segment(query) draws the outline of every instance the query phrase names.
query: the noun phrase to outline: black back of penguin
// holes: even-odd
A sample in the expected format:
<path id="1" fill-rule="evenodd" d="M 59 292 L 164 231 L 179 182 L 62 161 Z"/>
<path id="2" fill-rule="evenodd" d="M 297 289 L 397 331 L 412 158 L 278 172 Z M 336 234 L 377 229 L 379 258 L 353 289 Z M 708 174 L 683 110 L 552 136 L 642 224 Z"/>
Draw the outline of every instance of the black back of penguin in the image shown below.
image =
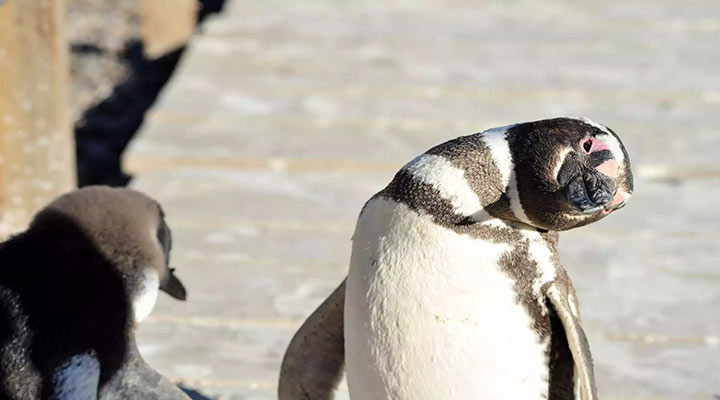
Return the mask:
<path id="1" fill-rule="evenodd" d="M 184 288 L 167 267 L 169 243 L 163 243 L 161 231 L 166 228 L 159 205 L 146 196 L 130 190 L 95 187 L 85 189 L 63 196 L 38 213 L 29 229 L 0 245 L 0 399 L 74 398 L 73 379 L 83 384 L 96 385 L 96 391 L 127 368 L 128 355 L 136 354 L 132 330 L 136 319 L 132 303 L 148 267 L 157 272 L 160 286 L 170 287 L 175 297 L 184 298 Z M 57 390 L 64 383 L 64 394 Z"/>

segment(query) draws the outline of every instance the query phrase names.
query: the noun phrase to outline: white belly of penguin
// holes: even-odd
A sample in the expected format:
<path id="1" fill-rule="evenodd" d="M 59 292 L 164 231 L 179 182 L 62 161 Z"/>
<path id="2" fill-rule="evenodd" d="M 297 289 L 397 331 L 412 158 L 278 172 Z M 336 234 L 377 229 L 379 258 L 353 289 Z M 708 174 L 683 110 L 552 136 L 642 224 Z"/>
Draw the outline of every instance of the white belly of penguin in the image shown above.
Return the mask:
<path id="1" fill-rule="evenodd" d="M 531 328 L 531 318 L 516 298 L 512 280 L 501 270 L 497 260 L 510 249 L 509 244 L 495 244 L 458 234 L 392 200 L 375 199 L 367 205 L 355 231 L 350 269 L 347 282 L 345 312 L 345 340 L 348 383 L 352 400 L 377 400 L 520 399 L 524 400 L 547 398 L 548 388 L 547 346 Z"/>

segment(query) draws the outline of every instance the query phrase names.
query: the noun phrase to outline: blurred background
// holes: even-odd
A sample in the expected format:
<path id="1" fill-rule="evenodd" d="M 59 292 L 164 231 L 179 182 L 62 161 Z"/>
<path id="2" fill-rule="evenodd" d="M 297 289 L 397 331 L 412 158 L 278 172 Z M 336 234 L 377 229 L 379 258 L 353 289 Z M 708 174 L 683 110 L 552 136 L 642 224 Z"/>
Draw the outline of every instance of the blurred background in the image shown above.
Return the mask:
<path id="1" fill-rule="evenodd" d="M 720 144 L 720 2 L 683 0 L 633 1 L 461 1 L 233 0 L 210 2 L 183 1 L 11 0 L 0 6 L 0 204 L 4 231 L 19 230 L 33 210 L 76 183 L 126 185 L 146 192 L 162 202 L 174 235 L 173 263 L 189 290 L 189 302 L 180 304 L 162 296 L 152 317 L 140 327 L 138 343 L 148 362 L 166 376 L 192 390 L 196 398 L 274 399 L 278 368 L 287 343 L 307 315 L 340 283 L 346 273 L 354 222 L 364 202 L 387 184 L 400 166 L 437 143 L 499 125 L 560 116 L 585 116 L 611 127 L 622 137 L 632 160 L 636 179 L 635 194 L 625 209 L 594 225 L 561 234 L 560 254 L 576 286 L 595 361 L 599 393 L 607 400 L 711 400 L 720 398 Z M 67 8 L 67 19 L 42 31 L 42 42 L 59 61 L 51 65 L 31 37 L 8 28 L 25 26 L 34 3 Z M 37 74 L 51 78 L 41 91 Z M 347 390 L 341 386 L 337 398 L 347 399 Z M 46 100 L 28 101 L 28 93 Z M 64 84 L 63 68 L 72 72 Z"/>

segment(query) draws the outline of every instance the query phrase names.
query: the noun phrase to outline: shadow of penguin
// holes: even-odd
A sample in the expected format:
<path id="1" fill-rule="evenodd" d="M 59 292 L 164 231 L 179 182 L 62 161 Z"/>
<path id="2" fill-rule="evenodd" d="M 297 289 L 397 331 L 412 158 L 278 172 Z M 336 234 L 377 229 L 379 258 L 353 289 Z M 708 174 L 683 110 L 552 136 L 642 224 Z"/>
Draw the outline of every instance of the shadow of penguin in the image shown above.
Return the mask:
<path id="1" fill-rule="evenodd" d="M 114 88 L 109 96 L 96 105 L 85 110 L 75 126 L 75 131 L 78 183 L 80 187 L 100 184 L 118 187 L 127 185 L 132 177 L 124 172 L 121 167 L 122 154 L 143 123 L 146 113 L 154 103 L 159 94 L 174 72 L 185 50 L 184 46 L 157 59 L 147 59 L 144 54 L 142 41 L 132 40 L 125 44 L 125 49 L 121 58 L 130 70 L 128 77 Z M 202 24 L 208 16 L 223 12 L 226 0 L 200 0 L 197 16 L 198 30 L 202 31 Z M 77 44 L 70 47 L 73 54 L 94 53 L 104 53 L 104 49 L 89 44 Z"/>

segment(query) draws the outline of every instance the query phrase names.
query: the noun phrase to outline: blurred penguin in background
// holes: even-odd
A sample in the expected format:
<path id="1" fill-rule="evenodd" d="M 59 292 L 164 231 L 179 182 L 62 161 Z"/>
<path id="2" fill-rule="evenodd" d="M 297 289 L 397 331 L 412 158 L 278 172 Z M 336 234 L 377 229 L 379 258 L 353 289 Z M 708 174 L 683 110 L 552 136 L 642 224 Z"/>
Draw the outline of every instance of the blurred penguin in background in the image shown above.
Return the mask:
<path id="1" fill-rule="evenodd" d="M 185 394 L 147 365 L 138 352 L 134 339 L 134 328 L 152 312 L 160 289 L 178 300 L 186 300 L 186 290 L 168 265 L 172 237 L 160 205 L 146 195 L 133 190 L 95 186 L 81 189 L 59 197 L 36 215 L 26 231 L 11 238 L 0 245 L 0 399 L 125 399 L 129 398 L 188 399 Z"/>

